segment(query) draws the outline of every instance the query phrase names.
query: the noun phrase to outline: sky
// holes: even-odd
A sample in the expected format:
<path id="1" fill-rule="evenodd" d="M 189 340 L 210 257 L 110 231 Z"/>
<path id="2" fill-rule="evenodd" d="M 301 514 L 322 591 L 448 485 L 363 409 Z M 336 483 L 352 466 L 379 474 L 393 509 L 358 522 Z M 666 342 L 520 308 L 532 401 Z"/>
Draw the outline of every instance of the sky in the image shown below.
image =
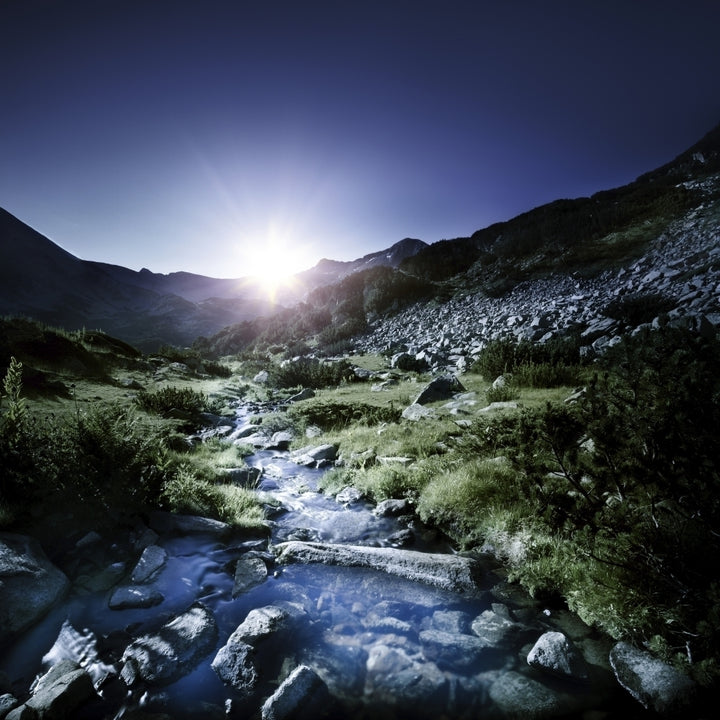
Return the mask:
<path id="1" fill-rule="evenodd" d="M 412 236 L 430 242 L 463 236 L 552 200 L 582 196 L 624 184 L 674 158 L 720 122 L 720 4 L 715 0 L 254 0 L 0 0 L 0 206 L 78 257 L 164 273 L 182 270 L 217 277 L 242 277 L 257 272 L 303 270 L 324 257 L 348 261 Z"/>

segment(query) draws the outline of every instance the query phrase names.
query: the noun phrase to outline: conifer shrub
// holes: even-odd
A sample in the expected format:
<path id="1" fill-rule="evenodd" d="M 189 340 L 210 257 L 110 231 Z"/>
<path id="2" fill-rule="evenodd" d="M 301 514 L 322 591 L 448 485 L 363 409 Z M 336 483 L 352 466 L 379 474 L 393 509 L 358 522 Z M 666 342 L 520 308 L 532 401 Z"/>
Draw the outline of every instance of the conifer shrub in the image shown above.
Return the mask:
<path id="1" fill-rule="evenodd" d="M 175 413 L 186 413 L 191 416 L 204 412 L 218 413 L 221 409 L 220 403 L 210 400 L 206 394 L 189 388 L 166 387 L 154 392 L 140 391 L 135 398 L 135 402 L 142 410 L 168 417 Z"/>
<path id="2" fill-rule="evenodd" d="M 344 360 L 332 362 L 324 362 L 316 358 L 305 356 L 273 366 L 269 369 L 269 384 L 277 388 L 291 388 L 300 387 L 318 389 L 331 386 L 339 385 L 344 382 L 350 382 L 356 379 L 352 365 Z"/>

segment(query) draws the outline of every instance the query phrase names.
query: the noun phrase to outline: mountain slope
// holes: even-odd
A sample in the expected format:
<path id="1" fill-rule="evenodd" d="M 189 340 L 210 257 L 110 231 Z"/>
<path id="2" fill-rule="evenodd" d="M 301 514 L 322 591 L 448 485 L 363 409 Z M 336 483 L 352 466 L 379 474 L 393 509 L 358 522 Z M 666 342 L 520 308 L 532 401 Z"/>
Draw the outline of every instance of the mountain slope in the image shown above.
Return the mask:
<path id="1" fill-rule="evenodd" d="M 200 336 L 212 335 L 228 325 L 270 314 L 280 309 L 269 298 L 264 288 L 250 278 L 218 279 L 187 272 L 160 274 L 145 269 L 137 271 L 111 264 L 82 260 L 65 251 L 6 211 L 0 208 L 0 313 L 27 316 L 66 329 L 98 328 L 146 350 L 154 349 L 161 344 L 189 345 Z M 321 261 L 316 267 L 298 275 L 293 283 L 282 289 L 276 298 L 277 303 L 292 304 L 320 285 L 330 284 L 365 267 L 394 266 L 426 245 L 421 240 L 403 240 L 390 248 L 350 262 Z"/>

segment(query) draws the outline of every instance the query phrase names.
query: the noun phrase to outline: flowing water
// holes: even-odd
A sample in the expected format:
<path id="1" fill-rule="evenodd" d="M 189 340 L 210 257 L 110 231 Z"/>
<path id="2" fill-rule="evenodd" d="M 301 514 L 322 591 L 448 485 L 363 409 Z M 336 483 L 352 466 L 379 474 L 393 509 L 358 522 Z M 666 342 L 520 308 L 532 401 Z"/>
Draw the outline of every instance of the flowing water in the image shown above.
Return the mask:
<path id="1" fill-rule="evenodd" d="M 167 562 L 151 586 L 165 597 L 161 604 L 148 609 L 110 610 L 107 602 L 115 585 L 125 583 L 139 555 L 135 542 L 142 529 L 134 529 L 112 541 L 90 544 L 53 558 L 74 580 L 71 595 L 2 654 L 0 664 L 20 696 L 40 671 L 65 656 L 79 661 L 91 672 L 103 698 L 78 711 L 77 718 L 119 718 L 136 707 L 181 718 L 259 717 L 260 704 L 276 689 L 278 680 L 302 662 L 316 670 L 330 688 L 338 717 L 371 718 L 505 718 L 521 712 L 504 698 L 529 679 L 558 700 L 547 701 L 543 717 L 558 715 L 580 717 L 581 710 L 627 711 L 626 699 L 598 667 L 597 680 L 585 688 L 540 677 L 524 661 L 533 642 L 547 629 L 573 631 L 587 656 L 607 657 L 607 644 L 562 610 L 547 610 L 489 571 L 477 598 L 467 599 L 370 569 L 304 565 L 275 566 L 266 541 L 239 536 L 228 541 L 200 534 L 182 536 L 161 534 L 157 542 L 167 552 Z M 158 688 L 142 685 L 129 691 L 117 675 L 123 651 L 136 636 L 153 631 L 198 600 L 213 612 L 219 630 L 216 651 L 253 609 L 286 602 L 302 609 L 302 616 L 290 632 L 264 643 L 256 658 L 260 679 L 254 693 L 241 693 L 223 684 L 210 665 L 215 651 L 176 683 Z M 342 504 L 316 490 L 321 471 L 297 465 L 286 452 L 260 450 L 247 463 L 264 469 L 259 488 L 276 498 L 282 507 L 273 515 L 271 545 L 294 539 L 358 545 L 389 546 L 413 536 L 412 550 L 453 552 L 447 540 L 412 518 L 377 517 L 365 501 Z M 234 566 L 239 558 L 252 550 L 268 561 L 268 580 L 233 598 Z M 471 629 L 479 617 L 498 636 L 493 650 L 476 657 L 462 652 L 464 638 L 474 637 Z M 457 650 L 434 649 L 421 639 L 434 631 L 457 640 Z M 238 413 L 238 425 L 248 423 L 247 410 Z"/>

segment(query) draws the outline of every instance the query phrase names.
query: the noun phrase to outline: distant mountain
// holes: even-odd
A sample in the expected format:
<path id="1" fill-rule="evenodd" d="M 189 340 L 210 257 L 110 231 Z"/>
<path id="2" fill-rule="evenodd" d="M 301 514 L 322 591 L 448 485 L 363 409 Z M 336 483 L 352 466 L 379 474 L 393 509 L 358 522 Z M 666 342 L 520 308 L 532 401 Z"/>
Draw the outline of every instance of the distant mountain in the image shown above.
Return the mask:
<path id="1" fill-rule="evenodd" d="M 101 329 L 144 350 L 156 349 L 160 344 L 188 345 L 200 336 L 212 335 L 228 325 L 270 314 L 281 308 L 268 299 L 262 288 L 250 278 L 218 279 L 186 272 L 154 273 L 146 269 L 138 271 L 115 265 L 78 259 L 4 210 L 0 208 L 0 314 L 25 316 L 68 329 Z M 293 304 L 319 285 L 331 283 L 361 268 L 379 265 L 395 266 L 425 245 L 422 241 L 404 240 L 385 250 L 348 263 L 320 262 L 316 267 L 298 275 L 297 280 L 276 299 L 279 304 Z"/>

